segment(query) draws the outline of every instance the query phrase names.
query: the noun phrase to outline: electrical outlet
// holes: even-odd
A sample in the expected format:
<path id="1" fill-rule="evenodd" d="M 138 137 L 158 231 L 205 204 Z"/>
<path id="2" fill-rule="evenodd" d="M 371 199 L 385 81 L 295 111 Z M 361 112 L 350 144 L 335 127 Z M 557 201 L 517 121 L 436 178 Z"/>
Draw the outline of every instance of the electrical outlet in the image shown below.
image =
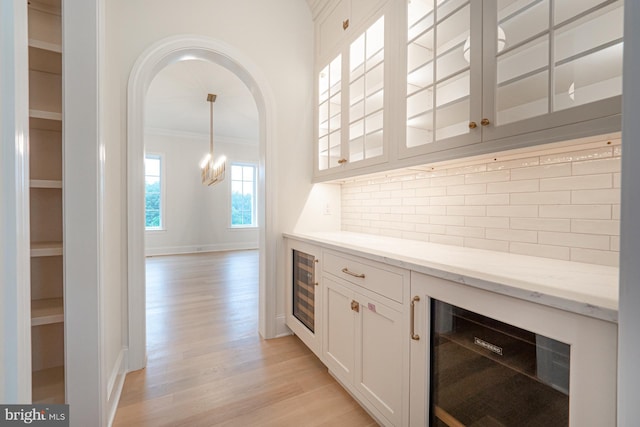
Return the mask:
<path id="1" fill-rule="evenodd" d="M 324 215 L 331 215 L 332 213 L 331 204 L 328 202 L 327 201 L 324 205 L 323 212 Z"/>

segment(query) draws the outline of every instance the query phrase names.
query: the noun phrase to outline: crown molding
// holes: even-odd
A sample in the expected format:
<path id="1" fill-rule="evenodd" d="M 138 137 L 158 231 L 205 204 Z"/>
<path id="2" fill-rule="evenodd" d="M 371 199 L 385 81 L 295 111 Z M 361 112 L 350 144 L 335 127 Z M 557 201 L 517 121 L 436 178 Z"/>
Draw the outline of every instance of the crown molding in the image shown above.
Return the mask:
<path id="1" fill-rule="evenodd" d="M 209 141 L 209 134 L 205 133 L 194 132 L 150 127 L 144 127 L 144 133 L 150 135 L 189 139 L 201 141 Z M 215 143 L 230 144 L 252 146 L 258 147 L 258 139 L 253 140 L 251 139 L 232 137 L 223 135 L 215 135 Z"/>
<path id="2" fill-rule="evenodd" d="M 307 3 L 311 12 L 312 18 L 315 22 L 316 19 L 322 12 L 327 6 L 328 4 L 332 3 L 332 0 L 307 0 Z"/>

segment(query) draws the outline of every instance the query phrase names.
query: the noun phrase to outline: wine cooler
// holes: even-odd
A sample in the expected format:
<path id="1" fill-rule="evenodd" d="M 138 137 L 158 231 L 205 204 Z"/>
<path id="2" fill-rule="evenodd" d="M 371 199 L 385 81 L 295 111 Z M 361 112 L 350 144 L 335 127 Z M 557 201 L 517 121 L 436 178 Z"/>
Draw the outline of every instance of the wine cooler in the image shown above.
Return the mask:
<path id="1" fill-rule="evenodd" d="M 431 299 L 430 416 L 430 426 L 444 427 L 473 426 L 484 427 L 569 426 L 569 376 L 570 346 L 549 338 L 437 300 Z"/>
<path id="2" fill-rule="evenodd" d="M 315 256 L 296 250 L 292 250 L 293 262 L 293 315 L 305 326 L 313 333 L 315 330 L 315 289 L 316 285 L 315 270 Z"/>

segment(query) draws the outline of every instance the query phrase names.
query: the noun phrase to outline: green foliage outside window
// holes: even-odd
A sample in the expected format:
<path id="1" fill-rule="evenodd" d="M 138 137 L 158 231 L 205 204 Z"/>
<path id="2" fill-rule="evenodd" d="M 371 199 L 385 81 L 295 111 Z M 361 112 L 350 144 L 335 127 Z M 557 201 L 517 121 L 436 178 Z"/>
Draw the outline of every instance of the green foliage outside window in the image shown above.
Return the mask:
<path id="1" fill-rule="evenodd" d="M 145 226 L 149 228 L 157 228 L 161 226 L 160 217 L 160 182 L 157 181 L 152 183 L 146 183 L 145 188 Z"/>

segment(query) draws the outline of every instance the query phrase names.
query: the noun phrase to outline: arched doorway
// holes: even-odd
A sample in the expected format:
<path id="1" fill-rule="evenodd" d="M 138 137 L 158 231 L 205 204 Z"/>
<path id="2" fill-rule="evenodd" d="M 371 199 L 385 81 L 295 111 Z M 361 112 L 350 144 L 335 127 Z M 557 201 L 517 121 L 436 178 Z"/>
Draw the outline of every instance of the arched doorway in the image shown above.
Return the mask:
<path id="1" fill-rule="evenodd" d="M 267 214 L 266 208 L 275 197 L 276 188 L 268 181 L 276 167 L 275 163 L 273 135 L 273 99 L 268 83 L 253 63 L 236 49 L 219 41 L 204 37 L 185 35 L 171 37 L 160 41 L 150 47 L 138 58 L 131 72 L 128 84 L 127 117 L 127 161 L 128 291 L 128 316 L 129 370 L 142 369 L 146 363 L 146 353 L 144 235 L 144 112 L 147 89 L 158 72 L 168 65 L 182 60 L 193 59 L 209 61 L 224 67 L 237 76 L 249 89 L 255 98 L 259 119 L 259 165 L 258 194 L 262 194 L 257 210 L 260 227 L 259 238 L 259 332 L 265 339 L 276 336 L 275 315 L 276 311 L 275 288 L 276 263 L 274 250 L 267 250 L 275 245 L 273 209 Z"/>

